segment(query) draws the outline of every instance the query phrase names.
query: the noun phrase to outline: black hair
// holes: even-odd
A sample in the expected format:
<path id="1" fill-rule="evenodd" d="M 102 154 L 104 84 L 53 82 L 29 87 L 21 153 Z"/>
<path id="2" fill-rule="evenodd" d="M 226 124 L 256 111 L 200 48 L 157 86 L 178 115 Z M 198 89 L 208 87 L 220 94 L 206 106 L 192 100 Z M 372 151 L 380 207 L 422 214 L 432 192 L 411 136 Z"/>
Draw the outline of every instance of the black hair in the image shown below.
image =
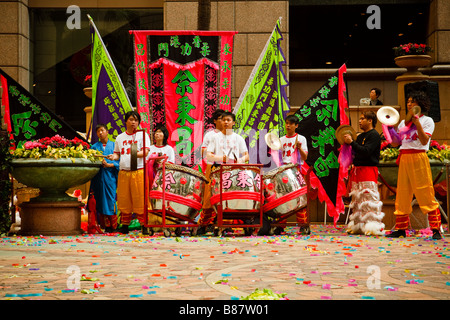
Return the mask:
<path id="1" fill-rule="evenodd" d="M 430 106 L 430 101 L 428 97 L 424 92 L 420 91 L 415 91 L 408 93 L 406 99 L 406 105 L 409 98 L 412 98 L 412 101 L 417 103 L 420 107 L 421 108 L 421 112 L 423 113 L 428 111 Z"/>
<path id="2" fill-rule="evenodd" d="M 103 128 L 105 128 L 106 131 L 108 131 L 108 129 L 106 125 L 102 123 L 103 124 L 97 124 L 96 127 L 96 131 L 97 133 L 98 129 Z"/>
<path id="3" fill-rule="evenodd" d="M 156 131 L 161 130 L 164 136 L 163 141 L 163 145 L 167 145 L 167 142 L 169 138 L 169 133 L 167 128 L 163 125 L 159 125 L 154 129 L 154 133 L 156 133 Z"/>
<path id="4" fill-rule="evenodd" d="M 132 116 L 136 118 L 140 124 L 141 120 L 141 118 L 139 113 L 137 111 L 131 110 L 133 111 L 128 111 L 125 115 L 125 122 Z"/>
<path id="5" fill-rule="evenodd" d="M 220 109 L 216 109 L 212 115 L 212 119 L 213 121 L 218 119 L 218 118 L 222 117 L 222 116 L 225 111 L 226 110 Z"/>
<path id="6" fill-rule="evenodd" d="M 235 120 L 235 114 L 229 111 L 224 111 L 222 115 L 222 118 L 224 118 L 228 116 L 232 118 L 234 122 Z"/>
<path id="7" fill-rule="evenodd" d="M 292 114 L 286 117 L 285 122 L 289 122 L 295 124 L 299 124 L 299 119 L 296 115 Z"/>
<path id="8" fill-rule="evenodd" d="M 372 120 L 372 124 L 373 128 L 375 128 L 377 123 L 377 116 L 374 111 L 368 110 L 370 111 L 366 111 L 362 112 L 362 113 L 367 120 Z"/>
<path id="9" fill-rule="evenodd" d="M 381 89 L 375 87 L 371 89 L 371 91 L 374 90 L 377 96 L 377 99 L 381 94 Z"/>

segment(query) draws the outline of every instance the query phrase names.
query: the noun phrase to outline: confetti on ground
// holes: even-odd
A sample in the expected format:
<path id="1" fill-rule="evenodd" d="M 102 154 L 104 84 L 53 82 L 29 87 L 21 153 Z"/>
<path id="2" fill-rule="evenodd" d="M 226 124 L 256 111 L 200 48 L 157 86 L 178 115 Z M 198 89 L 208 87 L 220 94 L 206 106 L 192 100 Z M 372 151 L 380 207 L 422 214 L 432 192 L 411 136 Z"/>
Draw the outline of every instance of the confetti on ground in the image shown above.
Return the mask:
<path id="1" fill-rule="evenodd" d="M 231 290 L 249 294 L 258 288 L 267 288 L 275 292 L 285 292 L 290 300 L 309 299 L 333 300 L 348 299 L 378 300 L 405 299 L 405 294 L 429 295 L 433 299 L 447 299 L 450 295 L 450 282 L 449 247 L 445 238 L 441 241 L 432 241 L 419 233 L 403 239 L 394 239 L 356 235 L 347 235 L 342 227 L 335 230 L 332 226 L 314 226 L 310 235 L 300 235 L 286 228 L 286 232 L 279 236 L 247 237 L 239 234 L 223 237 L 205 236 L 197 237 L 183 236 L 166 238 L 162 235 L 142 236 L 138 231 L 125 235 L 116 234 L 57 237 L 0 237 L 0 295 L 5 299 L 75 299 L 122 298 L 195 300 L 202 299 L 226 299 L 239 300 L 238 294 L 230 295 Z M 368 278 L 377 275 L 370 272 L 369 266 L 380 268 L 383 283 L 382 290 L 368 288 Z M 81 289 L 70 289 L 67 279 L 77 274 Z M 78 273 L 67 273 L 68 266 L 79 267 Z"/>

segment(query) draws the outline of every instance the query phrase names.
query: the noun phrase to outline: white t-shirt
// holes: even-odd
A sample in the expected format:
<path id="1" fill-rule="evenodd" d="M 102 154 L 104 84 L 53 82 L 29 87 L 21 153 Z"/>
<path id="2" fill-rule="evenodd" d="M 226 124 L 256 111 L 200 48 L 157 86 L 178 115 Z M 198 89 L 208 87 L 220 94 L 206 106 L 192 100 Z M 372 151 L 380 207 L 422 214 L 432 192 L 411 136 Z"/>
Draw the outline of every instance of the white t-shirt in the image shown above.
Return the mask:
<path id="1" fill-rule="evenodd" d="M 173 163 L 175 163 L 175 153 L 173 149 L 170 145 L 166 144 L 168 145 L 163 146 L 159 146 L 153 145 L 150 146 L 150 150 L 149 155 L 156 153 L 157 157 L 158 156 L 160 152 L 162 155 L 166 155 L 168 157 L 167 161 Z"/>
<path id="2" fill-rule="evenodd" d="M 215 129 L 207 132 L 204 136 L 204 137 L 201 148 L 204 149 L 208 150 L 207 149 L 213 139 L 213 138 L 216 134 L 220 132 L 216 129 Z M 206 151 L 204 155 L 204 158 L 206 162 L 212 164 L 211 162 L 207 160 L 206 155 Z"/>
<path id="3" fill-rule="evenodd" d="M 138 151 L 143 151 L 143 132 L 141 131 L 132 134 L 128 134 L 126 131 L 117 136 L 115 142 L 114 153 L 119 154 L 120 158 L 119 166 L 120 170 L 131 170 L 131 144 L 136 142 Z M 143 158 L 137 158 L 137 169 L 142 169 L 144 166 Z M 145 133 L 145 141 L 146 149 L 150 149 L 150 139 L 147 133 Z"/>
<path id="4" fill-rule="evenodd" d="M 308 152 L 307 143 L 307 141 L 305 137 L 301 135 L 297 134 L 294 134 L 296 135 L 290 137 L 286 136 L 284 136 L 280 138 L 282 147 L 281 146 L 283 164 L 287 164 L 292 163 L 292 155 L 295 149 L 295 144 L 296 140 L 301 143 L 301 149 L 305 151 L 306 152 Z M 303 160 L 301 158 L 300 160 L 300 164 L 303 164 Z"/>
<path id="5" fill-rule="evenodd" d="M 431 139 L 429 139 L 427 145 L 422 145 L 419 139 L 417 129 L 413 129 L 409 134 L 403 136 L 402 143 L 399 149 L 410 149 L 423 150 L 428 151 Z M 427 116 L 423 115 L 419 117 L 419 121 L 425 133 L 431 137 L 434 131 L 435 125 L 433 119 Z M 405 122 L 403 119 L 398 126 L 398 131 L 405 126 Z"/>
<path id="6" fill-rule="evenodd" d="M 216 129 L 206 132 L 206 134 L 204 136 L 201 148 L 207 148 L 211 142 L 215 134 L 216 134 L 221 131 L 219 131 Z"/>
<path id="7" fill-rule="evenodd" d="M 233 132 L 232 134 L 228 135 L 223 134 L 222 132 L 217 132 L 219 133 L 214 134 L 207 148 L 207 152 L 211 152 L 218 156 L 223 157 L 225 154 L 230 160 L 239 159 L 243 153 L 248 152 L 247 146 L 246 146 L 245 141 L 241 136 Z"/>

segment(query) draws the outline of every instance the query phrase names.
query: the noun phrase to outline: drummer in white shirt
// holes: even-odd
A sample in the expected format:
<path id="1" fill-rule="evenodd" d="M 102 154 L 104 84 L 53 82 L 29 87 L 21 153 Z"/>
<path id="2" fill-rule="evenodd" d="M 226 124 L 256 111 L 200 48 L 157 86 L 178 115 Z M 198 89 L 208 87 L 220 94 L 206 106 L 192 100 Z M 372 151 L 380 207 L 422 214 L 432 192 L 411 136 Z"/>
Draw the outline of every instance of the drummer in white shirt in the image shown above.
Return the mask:
<path id="1" fill-rule="evenodd" d="M 168 144 L 167 142 L 169 138 L 169 133 L 166 127 L 162 125 L 159 125 L 154 132 L 154 144 L 150 146 L 150 150 L 149 154 L 152 156 L 161 156 L 166 155 L 168 158 L 166 162 L 175 163 L 175 153 L 173 147 Z"/>
<path id="2" fill-rule="evenodd" d="M 235 116 L 232 112 L 225 111 L 222 115 L 222 119 L 223 127 L 222 131 L 214 135 L 207 148 L 207 157 L 208 161 L 222 164 L 223 163 L 246 163 L 249 159 L 248 149 L 243 138 L 239 135 L 233 132 L 233 127 L 235 123 Z"/>
<path id="3" fill-rule="evenodd" d="M 222 116 L 225 111 L 226 110 L 220 109 L 216 109 L 213 114 L 212 116 L 212 120 L 214 124 L 215 128 L 206 132 L 204 136 L 201 148 L 202 148 L 202 157 L 203 157 L 205 161 L 202 162 L 202 168 L 203 172 L 206 172 L 207 168 L 207 163 L 206 159 L 207 149 L 212 140 L 215 135 L 223 130 Z"/>
<path id="4" fill-rule="evenodd" d="M 280 156 L 283 165 L 284 165 L 296 162 L 301 166 L 306 159 L 308 154 L 307 141 L 305 137 L 295 132 L 300 123 L 296 115 L 290 115 L 286 117 L 285 122 L 286 135 L 280 138 L 281 145 Z M 297 222 L 300 226 L 300 232 L 302 233 L 309 234 L 309 230 L 307 212 L 306 208 L 296 213 L 296 218 Z M 258 235 L 269 235 L 271 227 L 270 224 L 270 218 L 274 218 L 275 214 L 271 210 L 264 213 L 263 220 L 263 227 L 258 231 Z M 283 231 L 283 227 L 277 227 L 274 232 L 279 235 Z M 300 159 L 293 156 L 299 150 Z"/>
<path id="5" fill-rule="evenodd" d="M 204 173 L 208 182 L 213 162 L 207 161 L 207 149 L 216 134 L 220 133 L 223 129 L 222 114 L 226 111 L 222 109 L 216 109 L 212 116 L 212 120 L 214 124 L 215 128 L 207 132 L 204 136 L 203 142 L 201 147 L 202 153 L 202 161 L 201 168 Z M 206 226 L 212 226 L 216 215 L 214 210 L 211 205 L 209 200 L 211 196 L 211 185 L 207 183 L 204 190 L 203 195 L 203 207 L 201 212 L 198 218 L 198 223 L 202 227 L 198 228 L 197 234 L 200 235 L 207 232 Z"/>
<path id="6" fill-rule="evenodd" d="M 292 157 L 297 148 L 299 151 L 301 159 L 298 164 L 302 165 L 307 158 L 308 149 L 307 146 L 307 141 L 305 137 L 295 132 L 299 124 L 298 116 L 292 115 L 288 115 L 285 120 L 286 136 L 280 137 L 281 143 L 282 160 L 283 164 L 288 164 L 293 162 Z"/>

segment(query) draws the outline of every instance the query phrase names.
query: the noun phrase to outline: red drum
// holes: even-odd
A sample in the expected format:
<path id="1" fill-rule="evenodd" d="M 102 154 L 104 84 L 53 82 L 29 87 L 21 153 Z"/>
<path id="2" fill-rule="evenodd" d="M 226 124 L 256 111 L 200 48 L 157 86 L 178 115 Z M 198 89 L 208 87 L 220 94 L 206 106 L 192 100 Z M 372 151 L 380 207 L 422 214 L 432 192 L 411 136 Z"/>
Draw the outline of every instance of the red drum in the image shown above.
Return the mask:
<path id="1" fill-rule="evenodd" d="M 262 177 L 264 184 L 264 193 L 266 202 L 263 207 L 263 211 L 266 212 L 272 210 L 275 214 L 280 215 L 291 213 L 300 209 L 307 205 L 307 187 L 300 170 L 300 166 L 297 164 L 287 164 L 270 171 Z"/>
<path id="2" fill-rule="evenodd" d="M 166 204 L 165 205 L 166 209 L 183 216 L 187 216 L 193 219 L 197 213 L 202 207 L 202 193 L 206 179 L 204 175 L 192 169 L 174 164 L 165 163 L 165 193 L 164 195 Z M 149 194 L 151 203 L 153 210 L 162 210 L 163 186 L 163 179 L 162 168 L 157 171 L 155 176 L 153 185 Z"/>
<path id="3" fill-rule="evenodd" d="M 210 203 L 217 212 L 217 206 L 220 201 L 220 197 L 222 196 L 222 205 L 223 210 L 259 210 L 261 203 L 260 180 L 260 171 L 259 167 L 246 165 L 241 167 L 222 165 L 222 195 L 220 193 L 220 167 L 213 169 L 210 174 L 211 188 L 211 194 Z"/>

